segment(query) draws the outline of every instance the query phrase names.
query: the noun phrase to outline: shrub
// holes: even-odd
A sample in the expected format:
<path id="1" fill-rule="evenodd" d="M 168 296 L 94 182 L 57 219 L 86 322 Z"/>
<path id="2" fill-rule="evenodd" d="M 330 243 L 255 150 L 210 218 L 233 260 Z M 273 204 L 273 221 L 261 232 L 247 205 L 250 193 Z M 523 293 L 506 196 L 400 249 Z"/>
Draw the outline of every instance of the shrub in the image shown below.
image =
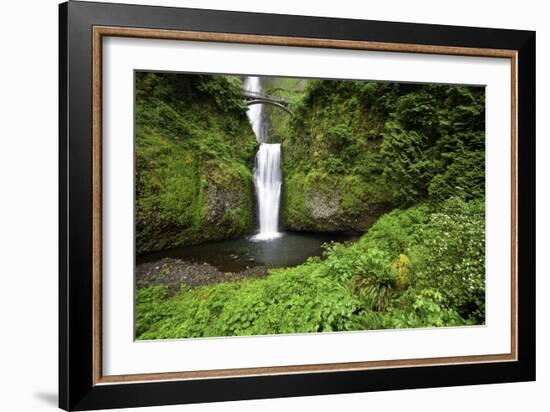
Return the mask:
<path id="1" fill-rule="evenodd" d="M 428 327 L 457 326 L 469 324 L 456 311 L 445 306 L 444 302 L 444 298 L 441 292 L 435 289 L 428 288 L 417 291 L 413 291 L 402 299 L 401 305 L 391 310 L 384 315 L 381 323 L 384 328 L 407 328 Z"/>
<path id="2" fill-rule="evenodd" d="M 367 309 L 378 311 L 384 311 L 391 301 L 393 294 L 393 289 L 396 279 L 396 274 L 391 268 L 389 256 L 382 251 L 375 249 L 369 249 L 367 252 L 356 257 L 356 269 L 355 273 L 352 277 L 352 281 L 356 292 Z"/>
<path id="3" fill-rule="evenodd" d="M 410 252 L 415 268 L 415 273 L 418 287 L 436 287 L 442 294 L 445 304 L 449 307 L 455 308 L 459 314 L 465 318 L 474 318 L 476 322 L 483 322 L 485 314 L 485 231 L 484 204 L 483 200 L 467 202 L 457 198 L 452 198 L 445 202 L 441 210 L 431 214 L 429 222 L 417 228 L 418 242 L 411 246 Z"/>

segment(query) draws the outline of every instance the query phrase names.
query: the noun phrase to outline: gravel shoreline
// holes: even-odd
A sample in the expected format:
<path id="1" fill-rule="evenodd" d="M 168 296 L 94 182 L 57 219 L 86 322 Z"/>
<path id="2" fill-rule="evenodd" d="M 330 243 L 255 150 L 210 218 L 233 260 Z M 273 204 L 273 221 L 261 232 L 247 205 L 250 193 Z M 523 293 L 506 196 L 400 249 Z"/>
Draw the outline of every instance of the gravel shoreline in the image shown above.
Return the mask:
<path id="1" fill-rule="evenodd" d="M 136 266 L 136 283 L 138 288 L 148 287 L 154 285 L 163 285 L 168 287 L 169 294 L 173 295 L 179 292 L 182 284 L 193 287 L 247 278 L 258 278 L 267 276 L 267 267 L 263 266 L 254 266 L 238 272 L 223 272 L 214 266 L 207 263 L 202 263 L 190 262 L 178 259 L 170 258 L 164 258 L 157 262 L 143 263 Z"/>

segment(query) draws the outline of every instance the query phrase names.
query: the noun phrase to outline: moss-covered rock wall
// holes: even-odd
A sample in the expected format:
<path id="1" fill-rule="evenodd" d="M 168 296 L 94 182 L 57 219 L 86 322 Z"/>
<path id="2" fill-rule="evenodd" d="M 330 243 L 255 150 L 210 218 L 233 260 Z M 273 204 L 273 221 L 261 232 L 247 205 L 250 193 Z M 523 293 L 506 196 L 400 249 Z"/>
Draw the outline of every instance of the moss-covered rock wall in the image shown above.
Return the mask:
<path id="1" fill-rule="evenodd" d="M 458 195 L 467 200 L 484 195 L 484 170 L 478 166 L 484 164 L 484 89 L 480 87 L 383 83 L 356 81 L 309 80 L 299 96 L 291 102 L 294 115 L 274 126 L 283 131 L 278 133 L 283 142 L 283 174 L 284 178 L 282 215 L 284 227 L 293 230 L 332 231 L 365 231 L 384 213 L 395 207 L 404 207 L 426 200 L 440 201 Z"/>
<path id="2" fill-rule="evenodd" d="M 236 237 L 253 231 L 255 227 L 255 210 L 252 175 L 256 140 L 246 116 L 246 106 L 242 103 L 240 95 L 242 88 L 241 80 L 235 77 L 217 76 L 184 75 L 137 72 L 136 77 L 136 114 L 135 135 L 136 187 L 136 243 L 137 253 L 141 253 L 212 240 Z"/>
<path id="3" fill-rule="evenodd" d="M 294 115 L 289 122 L 289 132 L 283 139 L 283 153 L 284 159 L 283 222 L 285 227 L 296 230 L 331 231 L 366 231 L 380 215 L 393 207 L 391 192 L 387 191 L 380 167 L 374 160 L 378 155 L 383 118 L 378 108 L 370 107 L 365 100 L 367 83 L 361 82 L 312 80 L 307 83 L 302 98 L 293 107 Z"/>

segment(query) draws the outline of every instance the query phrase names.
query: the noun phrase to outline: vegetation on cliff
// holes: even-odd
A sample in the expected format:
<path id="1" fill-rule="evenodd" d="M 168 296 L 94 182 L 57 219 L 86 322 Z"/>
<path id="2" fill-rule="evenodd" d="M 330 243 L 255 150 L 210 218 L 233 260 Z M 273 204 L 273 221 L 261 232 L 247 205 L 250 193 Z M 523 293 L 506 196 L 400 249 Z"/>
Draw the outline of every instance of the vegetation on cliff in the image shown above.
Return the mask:
<path id="1" fill-rule="evenodd" d="M 484 88 L 456 86 L 383 83 L 356 81 L 312 80 L 307 83 L 301 98 L 293 105 L 294 117 L 282 126 L 286 133 L 282 140 L 284 151 L 284 187 L 283 220 L 285 228 L 301 230 L 367 230 L 379 216 L 397 206 L 401 207 L 428 200 L 441 201 L 456 195 L 466 199 L 476 198 L 484 195 Z"/>
<path id="2" fill-rule="evenodd" d="M 136 72 L 135 132 L 136 144 L 136 246 L 139 253 L 206 241 L 239 236 L 255 230 L 255 211 L 251 173 L 256 146 L 256 140 L 246 116 L 246 107 L 241 100 L 242 84 L 240 78 L 227 76 L 183 76 L 179 74 Z"/>

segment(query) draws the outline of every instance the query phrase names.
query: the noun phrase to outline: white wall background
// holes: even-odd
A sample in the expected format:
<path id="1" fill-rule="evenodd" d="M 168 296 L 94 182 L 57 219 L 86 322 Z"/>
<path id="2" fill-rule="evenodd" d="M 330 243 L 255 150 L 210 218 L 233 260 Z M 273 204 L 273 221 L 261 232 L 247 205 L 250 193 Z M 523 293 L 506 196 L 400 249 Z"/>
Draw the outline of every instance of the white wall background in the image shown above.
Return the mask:
<path id="1" fill-rule="evenodd" d="M 55 409 L 57 402 L 57 71 L 57 0 L 29 0 L 18 2 L 1 2 L 0 11 L 0 206 L 0 410 L 38 412 Z M 550 33 L 545 2 L 538 0 L 495 1 L 463 0 L 455 2 L 432 0 L 393 0 L 362 2 L 352 0 L 322 1 L 275 0 L 268 2 L 256 0 L 164 0 L 148 0 L 148 4 L 293 14 L 460 25 L 529 29 L 537 31 L 537 173 L 539 177 L 537 187 L 538 257 L 537 272 L 538 382 L 510 384 L 267 400 L 140 409 L 175 411 L 225 411 L 336 410 L 354 411 L 375 410 L 438 411 L 496 410 L 500 412 L 521 410 L 538 411 L 549 410 L 545 390 L 550 389 L 550 357 L 548 350 L 550 335 L 550 283 L 544 262 L 549 244 L 544 235 L 550 219 L 543 213 L 550 208 L 547 180 L 550 168 L 546 155 L 549 151 L 549 76 Z"/>

